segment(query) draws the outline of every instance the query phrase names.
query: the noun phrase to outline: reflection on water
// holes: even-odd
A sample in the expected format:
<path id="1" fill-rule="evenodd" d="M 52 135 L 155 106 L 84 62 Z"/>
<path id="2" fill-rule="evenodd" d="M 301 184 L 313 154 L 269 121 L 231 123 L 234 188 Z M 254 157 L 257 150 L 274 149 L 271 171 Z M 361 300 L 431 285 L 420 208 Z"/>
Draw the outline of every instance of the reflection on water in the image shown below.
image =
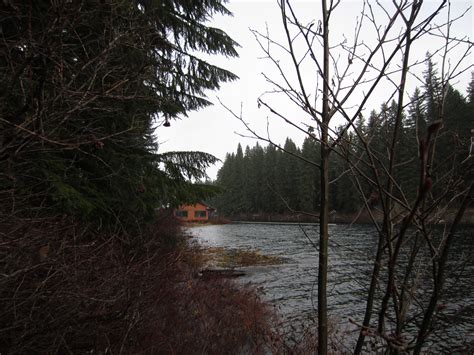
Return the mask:
<path id="1" fill-rule="evenodd" d="M 242 280 L 262 287 L 268 300 L 276 305 L 287 320 L 302 321 L 316 314 L 317 300 L 317 251 L 311 243 L 317 244 L 317 226 L 305 225 L 306 236 L 299 225 L 243 224 L 201 226 L 190 229 L 190 233 L 198 238 L 204 245 L 231 248 L 257 249 L 262 253 L 283 257 L 288 261 L 281 265 L 255 267 L 246 269 L 247 275 Z M 330 315 L 345 329 L 350 329 L 349 317 L 361 323 L 365 307 L 365 296 L 369 284 L 373 258 L 375 254 L 377 236 L 372 226 L 330 225 L 330 239 L 328 301 Z M 461 230 L 451 251 L 450 274 L 446 283 L 447 293 L 443 300 L 445 308 L 440 318 L 446 329 L 438 332 L 432 337 L 438 350 L 446 350 L 465 341 L 469 343 L 474 342 L 474 246 L 471 229 Z"/>

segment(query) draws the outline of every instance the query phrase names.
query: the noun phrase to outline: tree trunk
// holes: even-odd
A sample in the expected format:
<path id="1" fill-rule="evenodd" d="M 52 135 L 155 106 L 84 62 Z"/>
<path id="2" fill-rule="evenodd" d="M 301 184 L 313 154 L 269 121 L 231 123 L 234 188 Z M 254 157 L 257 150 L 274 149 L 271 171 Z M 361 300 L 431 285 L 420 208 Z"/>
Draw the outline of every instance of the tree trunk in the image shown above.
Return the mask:
<path id="1" fill-rule="evenodd" d="M 323 19 L 324 66 L 323 81 L 324 79 L 323 96 L 323 104 L 321 134 L 321 154 L 320 179 L 321 189 L 320 212 L 320 229 L 319 252 L 318 289 L 318 354 L 327 354 L 328 348 L 328 327 L 327 304 L 327 283 L 328 261 L 328 233 L 329 211 L 329 162 L 328 127 L 330 118 L 329 115 L 329 58 L 328 13 L 326 1 L 322 1 Z"/>
<path id="2" fill-rule="evenodd" d="M 328 149 L 326 144 L 321 144 L 321 172 L 320 176 L 321 180 L 320 228 L 319 251 L 318 287 L 318 354 L 327 354 L 327 349 L 328 326 L 327 317 L 327 283 L 328 261 L 328 238 L 329 198 L 328 153 Z M 323 142 L 327 142 L 327 128 L 324 128 L 325 134 L 323 132 Z"/>

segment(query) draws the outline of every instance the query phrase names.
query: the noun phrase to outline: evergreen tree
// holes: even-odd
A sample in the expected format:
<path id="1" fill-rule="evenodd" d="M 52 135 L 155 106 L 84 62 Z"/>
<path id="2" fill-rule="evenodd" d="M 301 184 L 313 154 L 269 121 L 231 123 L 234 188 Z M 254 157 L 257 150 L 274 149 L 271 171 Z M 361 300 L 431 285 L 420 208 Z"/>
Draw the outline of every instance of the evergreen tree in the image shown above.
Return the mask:
<path id="1" fill-rule="evenodd" d="M 416 88 L 409 104 L 407 117 L 403 129 L 403 134 L 401 138 L 400 162 L 400 184 L 406 195 L 409 201 L 414 201 L 417 195 L 419 178 L 420 161 L 418 152 L 420 140 L 426 135 L 426 114 L 423 103 L 423 97 L 419 88 Z"/>
<path id="2" fill-rule="evenodd" d="M 255 172 L 252 168 L 252 155 L 250 147 L 246 146 L 244 155 L 242 161 L 242 172 L 239 178 L 241 200 L 242 202 L 240 208 L 242 212 L 253 212 L 255 209 L 255 193 L 257 189 L 255 183 Z"/>
<path id="3" fill-rule="evenodd" d="M 465 98 L 456 90 L 449 84 L 447 85 L 442 114 L 442 119 L 443 125 L 438 138 L 438 142 L 435 153 L 435 158 L 432 169 L 435 182 L 435 191 L 443 191 L 448 182 L 447 178 L 453 179 L 451 172 L 454 168 L 454 176 L 459 176 L 463 174 L 464 167 L 458 166 L 461 161 L 465 159 L 467 153 L 470 145 L 470 130 L 472 127 L 472 115 L 469 109 L 469 105 Z"/>
<path id="4" fill-rule="evenodd" d="M 301 170 L 301 176 L 300 185 L 298 190 L 301 209 L 304 211 L 312 212 L 317 211 L 319 203 L 319 175 L 317 170 L 313 164 L 302 163 Z M 320 147 L 316 140 L 307 136 L 303 142 L 301 153 L 303 158 L 315 164 L 319 164 L 319 153 Z"/>
<path id="5" fill-rule="evenodd" d="M 290 208 L 294 210 L 298 210 L 300 209 L 298 197 L 298 188 L 300 184 L 300 166 L 299 161 L 295 156 L 288 154 L 283 154 L 280 160 L 279 173 L 281 179 L 279 192 Z M 298 156 L 301 154 L 295 143 L 289 138 L 287 138 L 284 145 L 284 150 Z"/>
<path id="6" fill-rule="evenodd" d="M 50 208 L 50 213 L 59 212 L 77 216 L 103 225 L 107 221 L 115 223 L 117 219 L 132 219 L 135 223 L 151 217 L 155 207 L 198 197 L 201 187 L 192 193 L 187 178 L 202 178 L 202 169 L 216 161 L 214 157 L 202 153 L 158 155 L 154 135 L 156 124 L 207 105 L 204 90 L 219 88 L 219 82 L 236 79 L 235 75 L 208 63 L 197 56 L 199 52 L 235 56 L 235 43 L 222 31 L 205 24 L 214 13 L 230 14 L 220 1 L 208 1 L 197 4 L 177 0 L 164 2 L 138 1 L 115 1 L 53 2 L 45 1 L 6 3 L 1 5 L 2 19 L 1 25 L 4 50 L 0 56 L 0 72 L 2 76 L 0 133 L 2 170 L 10 172 L 0 177 L 2 192 L 14 188 L 16 201 Z"/>
<path id="7" fill-rule="evenodd" d="M 174 152 L 159 154 L 155 135 L 174 118 L 208 105 L 204 91 L 218 88 L 221 82 L 236 79 L 234 75 L 199 58 L 211 54 L 236 55 L 235 44 L 223 31 L 209 27 L 209 18 L 216 13 L 229 14 L 221 0 L 208 0 L 195 2 L 186 0 L 28 1 L 0 1 L 0 245 L 0 296 L 2 300 L 0 304 L 0 353 L 154 353 L 163 349 L 152 339 L 157 319 L 186 304 L 162 301 L 170 295 L 179 295 L 181 287 L 172 273 L 180 252 L 175 247 L 180 235 L 177 225 L 156 209 L 207 197 L 211 188 L 189 182 L 203 179 L 205 167 L 217 160 L 214 156 L 199 152 Z"/>
<path id="8" fill-rule="evenodd" d="M 249 207 L 247 200 L 247 195 L 245 194 L 246 186 L 248 182 L 245 169 L 245 165 L 244 156 L 241 144 L 239 142 L 235 156 L 233 174 L 233 182 L 232 186 L 234 190 L 234 206 L 235 212 L 247 212 Z"/>
<path id="9" fill-rule="evenodd" d="M 249 174 L 249 184 L 250 182 L 252 212 L 262 212 L 264 209 L 263 201 L 264 203 L 264 183 L 265 179 L 264 160 L 264 151 L 257 141 L 255 146 L 250 150 L 250 158 L 248 170 Z"/>
<path id="10" fill-rule="evenodd" d="M 224 161 L 222 166 L 219 170 L 217 175 L 217 179 L 216 184 L 223 188 L 223 192 L 212 200 L 212 205 L 216 207 L 219 212 L 225 215 L 232 215 L 234 212 L 233 208 L 235 200 L 233 185 L 234 181 L 234 167 L 235 155 L 228 153 Z"/>
<path id="11" fill-rule="evenodd" d="M 468 86 L 467 91 L 468 95 L 467 99 L 470 105 L 474 104 L 474 72 L 471 72 L 471 80 Z"/>
<path id="12" fill-rule="evenodd" d="M 263 187 L 263 203 L 265 212 L 274 212 L 282 210 L 284 207 L 282 202 L 277 193 L 280 184 L 279 180 L 280 176 L 278 167 L 281 156 L 281 153 L 272 145 L 268 145 L 264 151 L 264 163 L 263 163 L 265 174 L 263 181 L 262 179 Z"/>
<path id="13" fill-rule="evenodd" d="M 425 98 L 427 123 L 429 124 L 441 118 L 441 114 L 440 110 L 442 105 L 442 95 L 443 97 L 442 89 L 438 75 L 437 70 L 435 65 L 431 59 L 429 53 L 427 53 L 427 67 L 424 73 L 424 77 L 425 81 L 424 86 L 424 94 Z"/>
<path id="14" fill-rule="evenodd" d="M 339 154 L 333 157 L 333 163 L 330 170 L 330 177 L 331 181 L 330 186 L 331 195 L 330 208 L 333 210 L 345 212 L 353 212 L 359 208 L 359 199 L 352 181 L 352 175 L 349 163 L 355 152 L 353 143 L 355 139 L 352 132 L 342 131 L 342 126 L 338 130 L 338 135 L 343 138 L 337 148 L 339 150 Z"/>
<path id="15" fill-rule="evenodd" d="M 408 110 L 408 114 L 405 126 L 409 132 L 409 134 L 412 138 L 419 139 L 425 135 L 426 129 L 426 115 L 423 102 L 423 96 L 420 89 L 416 88 L 411 98 Z"/>
<path id="16" fill-rule="evenodd" d="M 461 146 L 465 149 L 467 144 L 470 139 L 470 130 L 472 127 L 472 117 L 469 112 L 468 101 L 463 97 L 459 91 L 455 89 L 450 85 L 447 86 L 443 116 L 444 127 L 446 131 L 450 132 L 454 135 L 452 143 L 454 143 L 453 146 Z"/>

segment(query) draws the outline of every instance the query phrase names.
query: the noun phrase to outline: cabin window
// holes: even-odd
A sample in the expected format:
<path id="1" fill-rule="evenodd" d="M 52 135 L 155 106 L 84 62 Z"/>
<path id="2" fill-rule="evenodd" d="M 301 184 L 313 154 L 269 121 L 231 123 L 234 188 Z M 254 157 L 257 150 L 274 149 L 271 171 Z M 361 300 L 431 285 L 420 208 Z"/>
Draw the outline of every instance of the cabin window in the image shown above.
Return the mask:
<path id="1" fill-rule="evenodd" d="M 182 217 L 187 218 L 188 216 L 188 211 L 184 210 L 180 210 L 176 211 L 176 217 Z"/>
<path id="2" fill-rule="evenodd" d="M 205 211 L 195 211 L 195 218 L 206 218 L 207 216 L 207 212 Z"/>

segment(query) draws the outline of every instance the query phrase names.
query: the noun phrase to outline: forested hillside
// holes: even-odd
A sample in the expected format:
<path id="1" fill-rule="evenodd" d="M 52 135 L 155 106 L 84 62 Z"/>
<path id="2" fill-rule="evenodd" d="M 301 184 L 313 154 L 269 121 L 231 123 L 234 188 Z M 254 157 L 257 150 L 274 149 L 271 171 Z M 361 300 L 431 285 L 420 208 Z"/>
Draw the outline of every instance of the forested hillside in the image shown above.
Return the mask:
<path id="1" fill-rule="evenodd" d="M 308 134 L 300 148 L 289 137 L 281 148 L 270 145 L 263 147 L 257 143 L 254 147 L 243 147 L 239 144 L 235 153 L 228 153 L 215 183 L 226 191 L 212 202 L 223 215 L 230 216 L 242 213 L 289 213 L 293 211 L 315 212 L 319 210 L 319 172 L 317 168 L 320 146 L 317 139 L 313 139 L 314 129 L 309 128 Z M 337 146 L 330 169 L 330 209 L 340 212 L 358 212 L 363 206 L 364 197 L 372 207 L 379 203 L 377 194 L 364 179 L 359 179 L 362 195 L 359 189 L 354 171 L 349 162 L 359 161 L 358 165 L 361 173 L 368 179 L 372 179 L 364 149 L 364 142 L 368 142 L 368 146 L 375 156 L 375 163 L 379 169 L 386 169 L 389 155 L 389 146 L 393 133 L 393 124 L 397 111 L 397 104 L 393 101 L 381 105 L 378 110 L 374 110 L 366 117 L 360 115 L 355 124 L 360 135 L 356 135 L 353 130 L 345 133 L 342 143 Z M 439 117 L 438 110 L 441 104 L 439 100 L 442 96 L 439 77 L 435 65 L 429 60 L 424 76 L 426 84 L 421 88 L 415 90 L 408 105 L 404 108 L 403 123 L 397 146 L 399 159 L 395 172 L 395 179 L 404 195 L 396 197 L 412 201 L 416 198 L 418 186 L 419 168 L 418 150 L 421 139 L 426 135 L 427 128 L 433 121 L 433 117 Z M 474 82 L 472 80 L 465 96 L 451 86 L 448 86 L 444 102 L 445 110 L 431 169 L 434 195 L 440 193 L 450 170 L 468 157 L 474 113 Z M 340 132 L 342 128 L 336 128 L 335 133 Z"/>

